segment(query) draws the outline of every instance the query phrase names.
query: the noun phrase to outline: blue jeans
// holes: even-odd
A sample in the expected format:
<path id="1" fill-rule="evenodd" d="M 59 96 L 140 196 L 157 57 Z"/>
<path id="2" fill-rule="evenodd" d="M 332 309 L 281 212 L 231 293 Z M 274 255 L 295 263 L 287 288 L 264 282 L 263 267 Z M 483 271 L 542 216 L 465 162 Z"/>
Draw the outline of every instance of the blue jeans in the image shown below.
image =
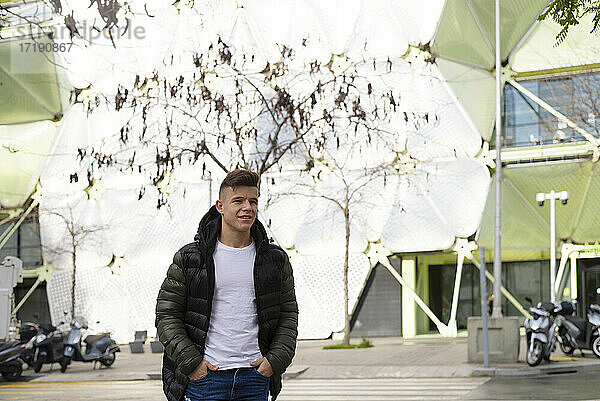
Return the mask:
<path id="1" fill-rule="evenodd" d="M 269 384 L 270 378 L 262 375 L 258 372 L 256 368 L 250 367 L 214 371 L 208 370 L 207 375 L 197 380 L 190 380 L 186 390 L 185 401 L 267 401 L 269 389 Z"/>

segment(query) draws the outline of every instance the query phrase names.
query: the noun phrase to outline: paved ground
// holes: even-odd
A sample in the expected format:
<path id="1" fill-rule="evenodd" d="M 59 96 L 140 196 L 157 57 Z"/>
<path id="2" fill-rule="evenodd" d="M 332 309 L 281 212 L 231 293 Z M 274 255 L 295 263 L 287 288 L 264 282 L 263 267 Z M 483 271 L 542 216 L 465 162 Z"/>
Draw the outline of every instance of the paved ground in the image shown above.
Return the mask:
<path id="1" fill-rule="evenodd" d="M 286 381 L 282 392 L 277 401 L 322 401 L 331 400 L 364 401 L 447 400 L 464 399 L 471 390 L 475 389 L 489 379 L 485 378 L 460 378 L 432 379 L 421 378 L 417 379 L 349 379 L 319 380 L 299 379 Z M 68 400 L 146 400 L 153 401 L 164 400 L 159 381 L 152 380 L 144 381 L 112 381 L 66 382 L 37 382 L 0 384 L 0 400 L 28 400 L 45 401 Z"/>
<path id="2" fill-rule="evenodd" d="M 97 363 L 95 370 L 93 363 L 87 363 L 72 361 L 65 373 L 60 373 L 60 367 L 57 363 L 52 365 L 48 364 L 44 365 L 42 370 L 39 374 L 35 374 L 32 370 L 26 370 L 23 375 L 30 381 L 35 382 L 54 382 L 67 381 L 71 382 L 78 381 L 101 381 L 116 380 L 120 381 L 156 379 L 160 378 L 162 354 L 153 354 L 148 351 L 141 354 L 130 354 L 128 346 L 121 346 L 122 352 L 117 353 L 114 365 L 110 368 L 106 368 Z"/>
<path id="3" fill-rule="evenodd" d="M 600 400 L 600 388 L 597 384 L 600 379 L 600 373 L 520 378 L 410 378 L 376 379 L 287 379 L 278 401 L 370 401 L 465 400 Z M 133 400 L 164 401 L 160 380 L 145 380 L 143 381 L 101 381 L 0 383 L 0 400 L 11 400 L 54 401 L 61 400 L 78 401 Z"/>
<path id="4" fill-rule="evenodd" d="M 600 372 L 590 374 L 573 374 L 550 376 L 521 378 L 517 377 L 499 377 L 491 379 L 481 386 L 461 398 L 467 400 L 600 400 L 600 394 Z"/>
<path id="5" fill-rule="evenodd" d="M 462 400 L 472 391 L 490 379 L 485 378 L 388 378 L 386 379 L 303 379 L 287 380 L 284 384 L 283 390 L 277 401 L 324 401 L 331 400 L 364 401 L 447 400 Z"/>
<path id="6" fill-rule="evenodd" d="M 487 370 L 480 365 L 467 363 L 467 339 L 422 338 L 406 341 L 401 338 L 374 338 L 374 348 L 350 350 L 323 350 L 322 346 L 334 343 L 330 340 L 308 341 L 299 342 L 296 358 L 288 371 L 280 401 L 356 400 L 375 401 L 430 399 L 549 399 L 600 399 L 600 386 L 595 385 L 600 377 L 600 361 L 589 351 L 583 359 L 578 352 L 573 358 L 556 353 L 551 364 L 543 363 L 540 368 L 530 368 L 523 362 L 525 349 L 521 347 L 521 362 L 514 364 L 496 365 Z M 161 354 L 146 353 L 142 354 L 131 354 L 126 345 L 112 367 L 94 369 L 91 363 L 72 362 L 65 374 L 59 372 L 59 365 L 46 365 L 39 375 L 27 369 L 24 373 L 24 383 L 7 383 L 0 380 L 0 399 L 25 400 L 90 400 L 163 400 L 160 378 Z M 481 374 L 513 377 L 472 377 Z"/>
<path id="7" fill-rule="evenodd" d="M 161 382 L 157 380 L 133 381 L 96 381 L 60 382 L 28 382 L 12 383 L 0 382 L 0 400 L 71 401 L 81 401 L 134 400 L 165 401 L 162 391 Z"/>
<path id="8" fill-rule="evenodd" d="M 558 370 L 600 370 L 600 361 L 589 351 L 583 359 L 578 350 L 575 357 L 566 357 L 558 351 L 553 357 L 553 363 L 544 363 L 538 368 L 531 368 L 524 362 L 525 346 L 521 345 L 521 357 L 519 363 L 496 365 L 486 370 L 479 364 L 468 364 L 467 359 L 467 338 L 446 339 L 442 338 L 422 338 L 414 340 L 407 340 L 397 337 L 371 339 L 376 347 L 363 349 L 345 350 L 323 350 L 322 346 L 335 343 L 330 340 L 299 341 L 296 357 L 292 365 L 288 370 L 288 378 L 317 379 L 369 378 L 458 377 L 505 375 L 544 374 Z M 24 372 L 26 379 L 33 382 L 115 380 L 119 381 L 159 379 L 162 355 L 149 353 L 149 346 L 145 354 L 131 354 L 127 346 L 123 346 L 112 368 L 97 367 L 94 371 L 92 363 L 72 362 L 66 373 L 60 373 L 58 363 L 53 366 L 45 365 L 41 373 L 37 375 L 30 370 Z"/>

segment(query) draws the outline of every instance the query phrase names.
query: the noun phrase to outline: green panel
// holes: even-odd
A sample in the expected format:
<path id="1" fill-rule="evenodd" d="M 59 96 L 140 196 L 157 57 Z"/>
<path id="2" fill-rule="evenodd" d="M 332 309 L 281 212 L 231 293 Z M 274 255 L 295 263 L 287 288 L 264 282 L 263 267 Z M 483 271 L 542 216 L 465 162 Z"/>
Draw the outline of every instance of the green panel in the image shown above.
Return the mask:
<path id="1" fill-rule="evenodd" d="M 582 18 L 579 25 L 570 28 L 569 33 L 563 43 L 556 46 L 556 36 L 562 27 L 550 20 L 545 20 L 537 25 L 527 39 L 515 53 L 511 61 L 511 66 L 514 71 L 521 72 L 543 70 L 571 66 L 579 66 L 600 62 L 600 35 L 590 33 L 593 26 L 592 15 Z"/>
<path id="2" fill-rule="evenodd" d="M 531 208 L 505 177 L 502 188 L 502 249 L 544 249 L 549 247 L 549 233 L 548 228 L 536 215 L 536 210 Z M 489 192 L 484 211 L 477 245 L 489 248 L 494 248 L 495 212 L 496 187 L 494 178 Z"/>
<path id="3" fill-rule="evenodd" d="M 51 51 L 47 52 L 45 50 L 50 48 L 52 41 L 46 37 L 37 39 L 16 40 L 0 42 L 0 124 L 13 124 L 48 119 L 53 120 L 59 118 L 62 112 L 61 97 L 59 90 L 54 63 L 54 56 Z M 36 49 L 44 48 L 44 51 L 34 51 L 34 44 Z"/>
<path id="4" fill-rule="evenodd" d="M 483 36 L 474 18 L 464 0 L 447 0 L 442 13 L 433 41 L 432 49 L 434 53 L 458 60 L 462 60 L 475 65 L 488 69 L 493 65 L 493 52 Z"/>
<path id="5" fill-rule="evenodd" d="M 47 154 L 54 143 L 57 132 L 55 124 L 48 122 L 33 123 L 0 127 L 0 142 L 10 146 L 0 147 L 0 207 L 15 207 L 22 206 L 37 183 L 40 174 Z"/>
<path id="6" fill-rule="evenodd" d="M 495 78 L 486 72 L 449 61 L 438 59 L 437 63 L 440 70 L 446 81 L 466 111 L 481 135 L 486 141 L 490 139 L 495 116 Z"/>
<path id="7" fill-rule="evenodd" d="M 581 215 L 579 222 L 573 233 L 573 240 L 578 243 L 586 243 L 584 242 L 594 243 L 600 240 L 600 213 L 597 212 L 600 210 L 600 167 L 596 162 L 589 182 L 589 188 L 585 197 Z"/>
<path id="8" fill-rule="evenodd" d="M 558 239 L 571 239 L 572 234 L 576 223 L 575 219 L 583 198 L 588 178 L 593 166 L 592 162 L 564 162 L 560 163 L 524 167 L 508 168 L 504 170 L 506 176 L 524 196 L 531 206 L 537 208 L 546 221 L 549 222 L 550 210 L 549 201 L 543 207 L 539 207 L 535 199 L 536 193 L 567 190 L 570 194 L 570 201 L 564 206 L 560 201 L 556 201 L 556 226 Z M 588 224 L 582 220 L 579 224 Z"/>
<path id="9" fill-rule="evenodd" d="M 571 197 L 566 205 L 556 200 L 556 217 L 557 239 L 582 244 L 586 242 L 593 243 L 600 240 L 600 169 L 597 163 L 588 161 L 582 162 L 571 161 L 551 164 L 535 165 L 523 165 L 504 169 L 502 220 L 502 249 L 549 249 L 549 224 L 550 206 L 547 201 L 541 208 L 534 199 L 537 192 L 568 190 Z M 493 247 L 494 241 L 494 217 L 495 185 L 489 193 L 484 213 L 478 242 L 480 246 Z M 536 214 L 545 222 L 546 226 L 542 225 Z"/>
<path id="10" fill-rule="evenodd" d="M 503 0 L 500 2 L 501 34 L 501 57 L 504 61 L 513 49 L 534 23 L 539 15 L 545 8 L 548 3 L 548 0 Z M 484 27 L 495 47 L 495 0 L 465 0 L 471 3 L 481 23 Z"/>
<path id="11" fill-rule="evenodd" d="M 495 43 L 495 0 L 447 0 L 435 35 L 432 47 L 434 53 L 479 66 L 487 70 L 492 70 L 495 65 L 494 47 Z M 547 4 L 547 0 L 502 0 L 501 5 L 501 56 L 503 60 L 507 58 L 509 54 L 534 23 Z"/>

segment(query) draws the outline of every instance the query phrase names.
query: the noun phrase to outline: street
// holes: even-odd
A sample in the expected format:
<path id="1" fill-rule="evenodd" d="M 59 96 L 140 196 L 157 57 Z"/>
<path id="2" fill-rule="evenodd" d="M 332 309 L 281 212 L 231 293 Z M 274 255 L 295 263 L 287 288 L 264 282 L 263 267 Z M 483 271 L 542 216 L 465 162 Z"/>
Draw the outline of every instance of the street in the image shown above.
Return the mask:
<path id="1" fill-rule="evenodd" d="M 343 400 L 354 401 L 454 400 L 600 400 L 600 389 L 597 385 L 600 373 L 592 374 L 574 374 L 521 378 L 417 378 L 379 379 L 337 379 L 325 380 L 303 379 L 291 379 L 285 381 L 283 390 L 278 400 L 283 401 L 324 401 Z M 160 380 L 139 380 L 135 381 L 41 382 L 25 382 L 13 383 L 1 382 L 0 387 L 0 400 L 34 400 L 38 401 L 77 400 L 93 401 L 98 400 L 142 400 L 155 401 L 164 400 Z"/>

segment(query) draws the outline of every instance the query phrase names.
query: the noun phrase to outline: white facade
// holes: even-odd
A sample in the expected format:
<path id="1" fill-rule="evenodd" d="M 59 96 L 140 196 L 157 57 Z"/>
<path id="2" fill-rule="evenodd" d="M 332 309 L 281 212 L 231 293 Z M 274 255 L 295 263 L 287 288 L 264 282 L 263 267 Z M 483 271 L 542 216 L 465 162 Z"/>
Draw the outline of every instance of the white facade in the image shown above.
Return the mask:
<path id="1" fill-rule="evenodd" d="M 95 91 L 111 96 L 117 82 L 131 82 L 137 74 L 150 74 L 169 55 L 181 56 L 205 45 L 219 34 L 235 48 L 256 55 L 256 68 L 275 57 L 278 44 L 296 45 L 309 36 L 312 46 L 302 50 L 306 57 L 327 60 L 342 53 L 349 61 L 383 64 L 393 59 L 394 71 L 372 76 L 381 91 L 390 86 L 401 92 L 400 110 L 433 113 L 437 119 L 415 130 L 399 122 L 390 124 L 396 136 L 396 148 L 406 159 L 394 177 L 374 181 L 364 188 L 363 198 L 374 204 L 354 215 L 350 243 L 350 308 L 354 306 L 371 268 L 387 253 L 438 251 L 448 249 L 478 231 L 491 180 L 489 170 L 487 108 L 483 106 L 484 122 L 474 110 L 473 98 L 468 101 L 449 75 L 462 72 L 442 60 L 440 66 L 424 61 L 430 55 L 417 49 L 432 39 L 442 12 L 443 1 L 373 1 L 316 2 L 209 2 L 193 10 L 153 1 L 147 9 L 149 15 L 160 15 L 160 20 L 145 17 L 145 11 L 130 15 L 133 25 L 146 28 L 146 40 L 120 39 L 115 49 L 106 41 L 89 46 L 77 46 L 63 58 L 68 78 L 75 87 L 91 86 Z M 62 216 L 69 215 L 78 226 L 90 230 L 77 251 L 76 314 L 84 314 L 95 330 L 110 330 L 118 341 L 131 341 L 136 330 L 154 331 L 154 307 L 157 293 L 175 251 L 193 239 L 200 218 L 217 197 L 218 185 L 225 174 L 213 165 L 204 176 L 199 166 L 178 167 L 160 189 L 149 187 L 141 193 L 140 188 L 148 182 L 144 176 L 114 171 L 95 177 L 94 186 L 87 188 L 86 165 L 77 158 L 78 149 L 104 143 L 106 147 L 117 146 L 111 141 L 128 116 L 123 113 L 97 110 L 89 115 L 80 104 L 71 106 L 59 124 L 55 124 L 56 140 L 39 174 L 40 222 L 44 259 L 56 268 L 47 288 L 53 323 L 62 320 L 62 311 L 70 308 L 72 258 L 63 246 L 70 241 Z M 288 250 L 293 265 L 300 311 L 299 338 L 324 338 L 344 328 L 342 280 L 344 225 L 342 213 L 325 201 L 300 196 L 265 206 L 259 216 L 276 242 Z M 267 205 L 266 192 L 283 191 L 295 178 L 287 172 L 267 174 L 278 182 L 262 195 L 261 204 Z M 306 179 L 308 184 L 335 192 L 336 178 L 331 174 L 319 180 Z M 365 157 L 390 157 L 375 147 Z M 157 209 L 160 194 L 168 198 L 168 206 Z M 2 139 L 17 127 L 0 127 Z M 187 72 L 174 68 L 165 72 L 174 75 Z M 36 148 L 21 138 L 23 148 Z"/>

